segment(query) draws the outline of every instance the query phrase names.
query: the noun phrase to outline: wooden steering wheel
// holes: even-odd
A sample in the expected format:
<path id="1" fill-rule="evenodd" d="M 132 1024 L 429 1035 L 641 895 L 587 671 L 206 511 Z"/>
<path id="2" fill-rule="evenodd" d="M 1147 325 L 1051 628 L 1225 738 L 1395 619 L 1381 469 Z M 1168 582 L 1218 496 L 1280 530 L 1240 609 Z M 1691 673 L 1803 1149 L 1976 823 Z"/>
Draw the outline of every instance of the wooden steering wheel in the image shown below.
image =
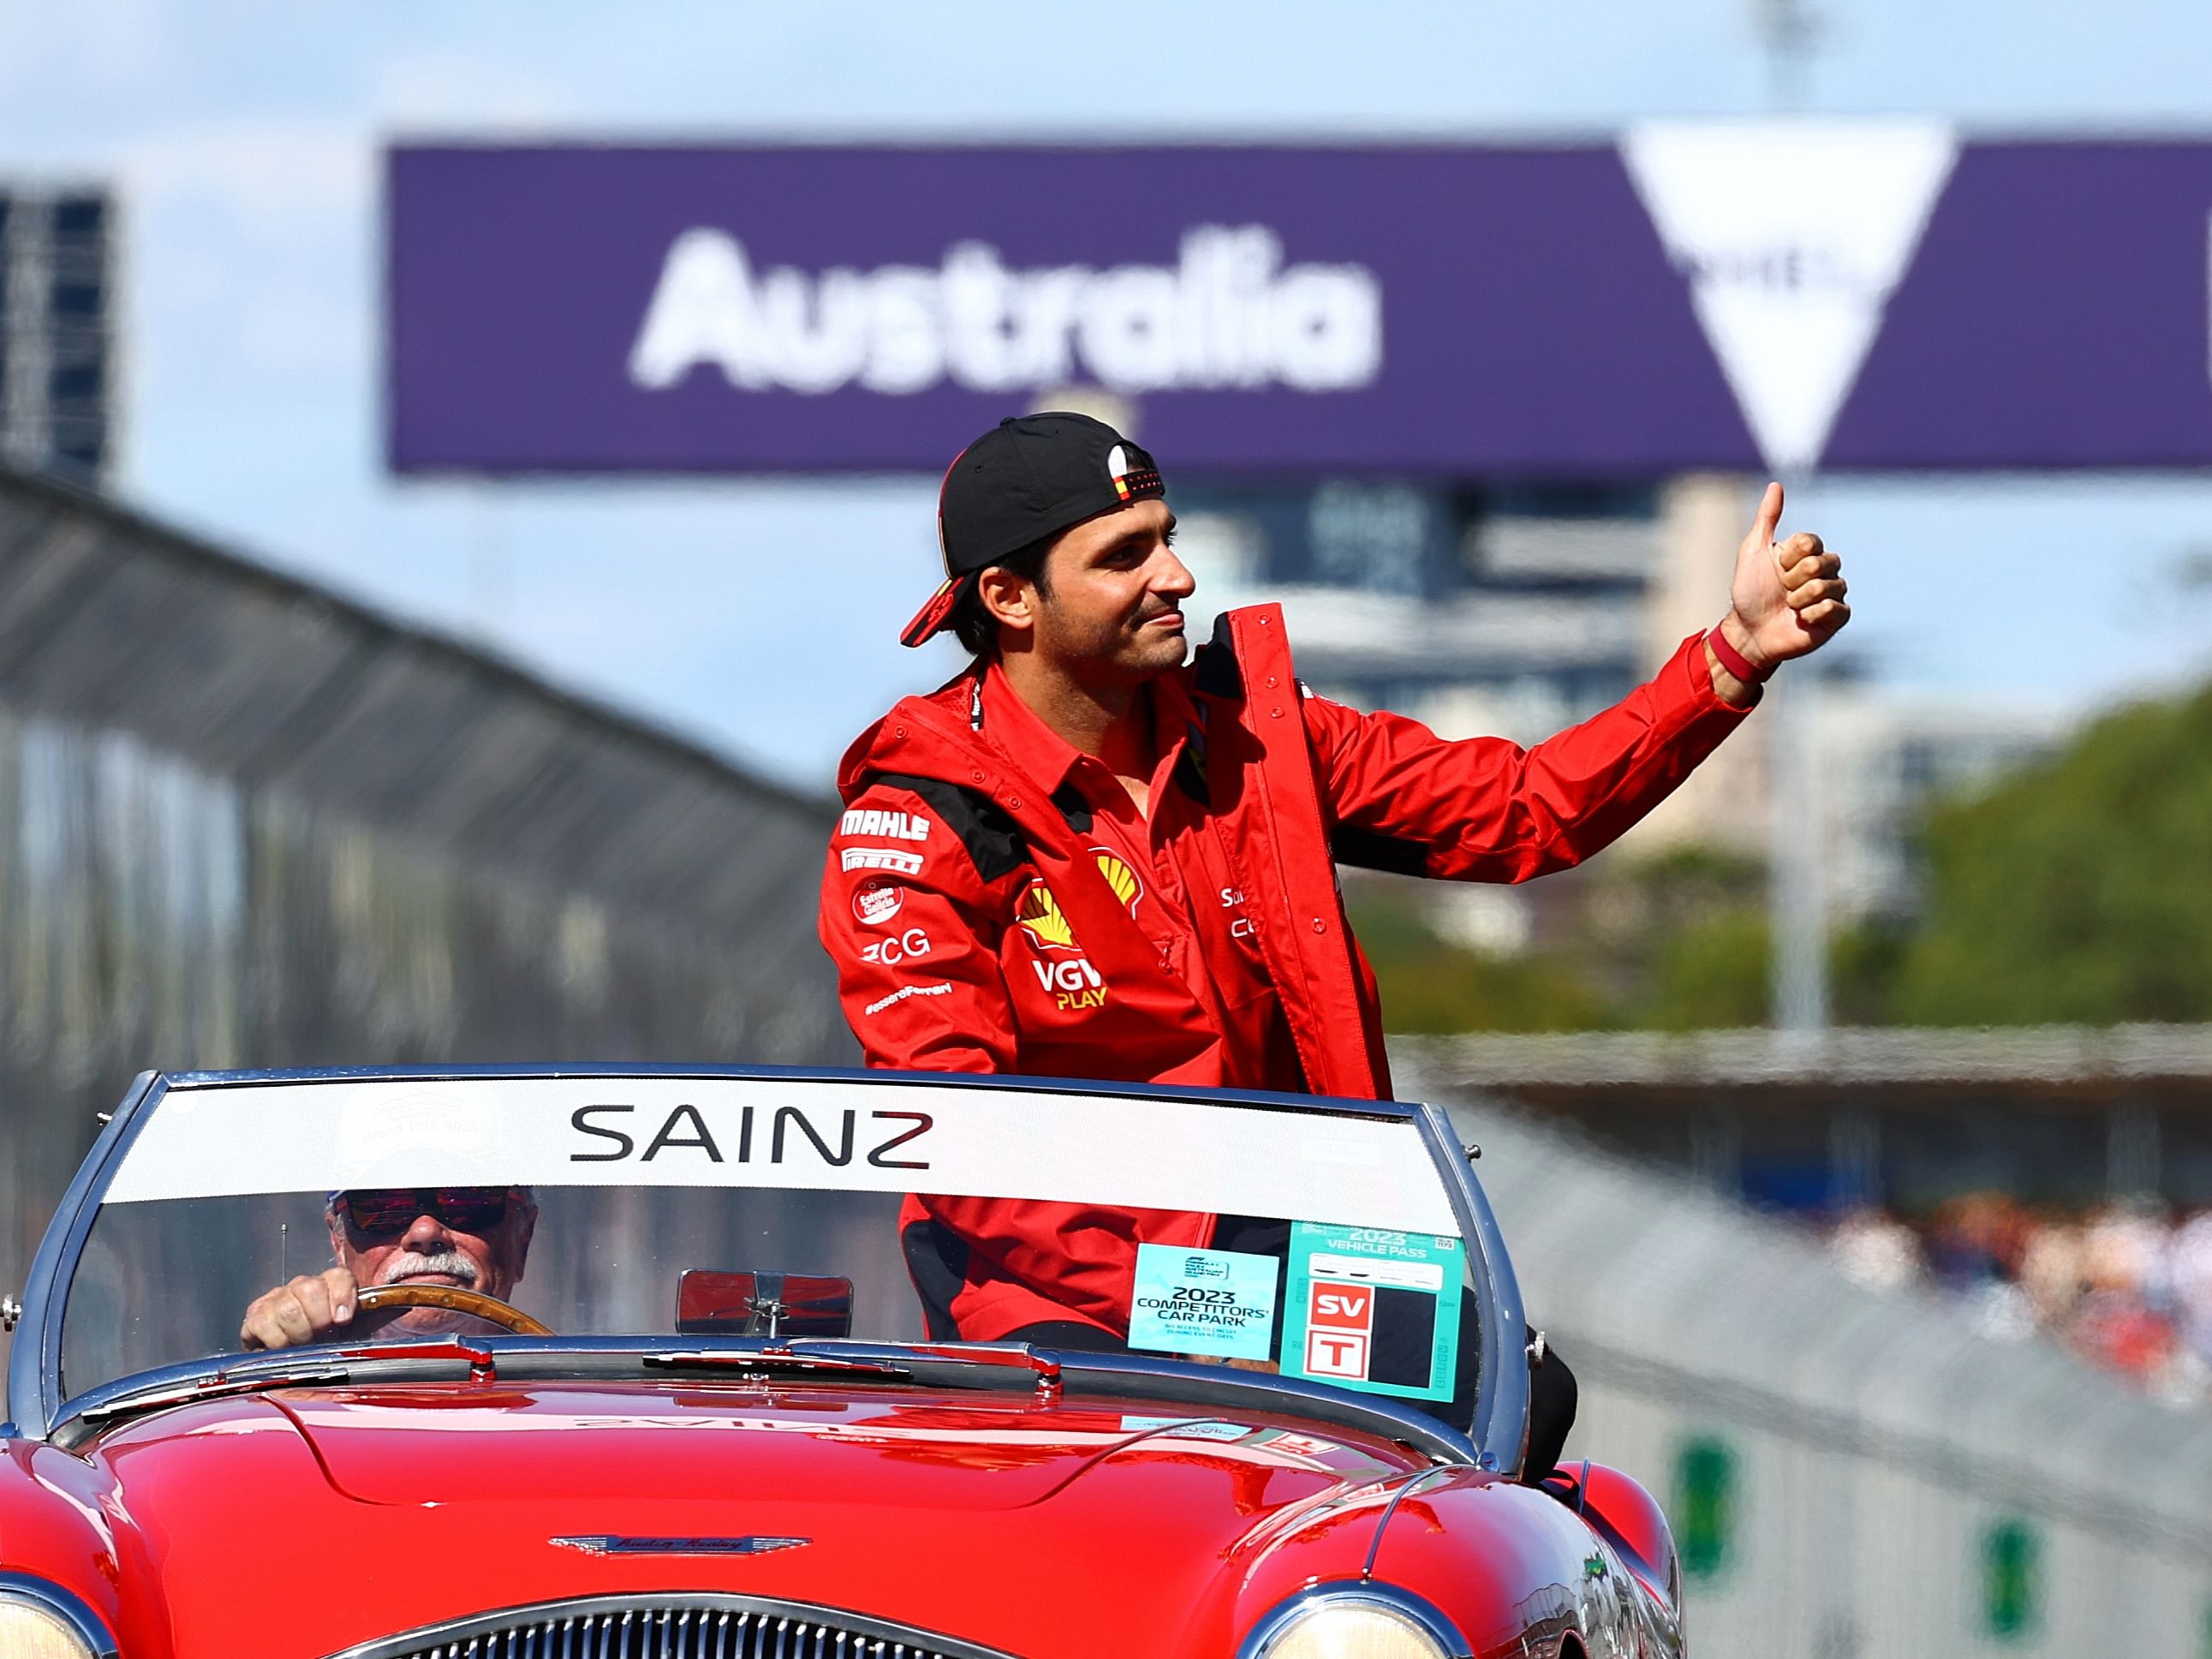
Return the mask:
<path id="1" fill-rule="evenodd" d="M 550 1328 L 501 1299 L 487 1294 L 458 1286 L 422 1284 L 404 1284 L 364 1288 L 356 1292 L 357 1311 L 368 1313 L 426 1307 L 442 1309 L 483 1319 L 515 1334 L 538 1336 L 553 1334 Z"/>

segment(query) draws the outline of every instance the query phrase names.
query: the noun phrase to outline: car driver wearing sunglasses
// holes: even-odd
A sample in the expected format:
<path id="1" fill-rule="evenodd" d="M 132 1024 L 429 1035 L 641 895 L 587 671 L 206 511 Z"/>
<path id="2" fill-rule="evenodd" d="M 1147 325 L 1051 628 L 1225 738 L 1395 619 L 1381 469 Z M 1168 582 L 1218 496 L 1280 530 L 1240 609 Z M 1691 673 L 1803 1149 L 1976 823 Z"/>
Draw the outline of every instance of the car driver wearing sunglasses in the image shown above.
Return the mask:
<path id="1" fill-rule="evenodd" d="M 330 1194 L 325 1211 L 336 1265 L 317 1274 L 298 1276 L 258 1297 L 246 1310 L 240 1328 L 240 1345 L 248 1350 L 291 1347 L 346 1334 L 357 1312 L 358 1292 L 364 1287 L 403 1285 L 447 1285 L 481 1292 L 507 1302 L 521 1279 L 538 1210 L 529 1188 L 447 1187 L 444 1188 L 360 1189 Z M 438 1307 L 412 1308 L 382 1324 L 374 1334 L 380 1340 L 434 1335 L 482 1326 L 469 1316 Z"/>

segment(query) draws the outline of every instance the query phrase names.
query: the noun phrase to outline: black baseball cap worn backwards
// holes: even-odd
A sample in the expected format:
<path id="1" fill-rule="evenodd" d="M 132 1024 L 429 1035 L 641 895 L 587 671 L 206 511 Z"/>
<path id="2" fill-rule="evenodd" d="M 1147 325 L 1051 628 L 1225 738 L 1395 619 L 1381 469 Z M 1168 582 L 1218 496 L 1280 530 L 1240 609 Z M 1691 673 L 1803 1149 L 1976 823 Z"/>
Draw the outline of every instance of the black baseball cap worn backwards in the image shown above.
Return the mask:
<path id="1" fill-rule="evenodd" d="M 946 580 L 901 634 L 905 646 L 917 647 L 941 629 L 981 571 L 1036 541 L 1057 535 L 1083 521 L 1141 500 L 1164 497 L 1165 488 L 1152 456 L 1102 422 L 1076 412 L 1048 412 L 1007 419 L 963 449 L 949 467 L 940 489 L 938 523 Z"/>

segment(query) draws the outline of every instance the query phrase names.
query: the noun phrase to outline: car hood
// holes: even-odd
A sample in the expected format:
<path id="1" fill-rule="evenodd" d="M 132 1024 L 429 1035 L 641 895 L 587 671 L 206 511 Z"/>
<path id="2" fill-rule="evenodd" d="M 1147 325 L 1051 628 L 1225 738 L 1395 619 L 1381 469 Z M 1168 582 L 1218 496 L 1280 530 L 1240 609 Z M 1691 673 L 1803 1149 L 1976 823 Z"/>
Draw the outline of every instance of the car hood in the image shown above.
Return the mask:
<path id="1" fill-rule="evenodd" d="M 1030 1656 L 1094 1651 L 1067 1609 L 1070 1590 L 1118 1596 L 1112 1650 L 1169 1653 L 1182 1645 L 1195 1611 L 1228 1597 L 1256 1559 L 1290 1547 L 1358 1561 L 1395 1477 L 1423 1464 L 1402 1446 L 1281 1416 L 1194 1417 L 1193 1407 L 904 1389 L 864 1390 L 639 1382 L 297 1389 L 169 1411 L 110 1435 L 93 1455 L 112 1470 L 120 1556 L 143 1561 L 136 1591 L 161 1601 L 131 1621 L 167 1626 L 177 1654 L 309 1656 L 493 1609 L 580 1595 L 706 1590 L 811 1601 Z M 275 1617 L 240 1620 L 238 1584 L 249 1575 Z"/>

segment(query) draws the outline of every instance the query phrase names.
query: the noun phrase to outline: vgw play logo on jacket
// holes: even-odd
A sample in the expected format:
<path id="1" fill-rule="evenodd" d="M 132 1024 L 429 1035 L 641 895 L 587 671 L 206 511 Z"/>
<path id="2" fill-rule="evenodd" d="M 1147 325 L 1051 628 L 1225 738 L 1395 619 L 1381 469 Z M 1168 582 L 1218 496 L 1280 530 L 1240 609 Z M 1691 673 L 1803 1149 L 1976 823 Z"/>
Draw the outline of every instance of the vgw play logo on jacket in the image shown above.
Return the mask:
<path id="1" fill-rule="evenodd" d="M 1018 904 L 1015 919 L 1040 956 L 1030 963 L 1042 989 L 1054 998 L 1055 1006 L 1064 1012 L 1080 1012 L 1102 1006 L 1107 999 L 1107 983 L 1089 960 L 1082 955 L 1067 918 L 1049 887 L 1040 878 L 1031 882 Z M 1140 879 L 1125 860 L 1108 848 L 1095 847 L 1091 850 L 1103 878 L 1133 917 L 1143 891 Z"/>

